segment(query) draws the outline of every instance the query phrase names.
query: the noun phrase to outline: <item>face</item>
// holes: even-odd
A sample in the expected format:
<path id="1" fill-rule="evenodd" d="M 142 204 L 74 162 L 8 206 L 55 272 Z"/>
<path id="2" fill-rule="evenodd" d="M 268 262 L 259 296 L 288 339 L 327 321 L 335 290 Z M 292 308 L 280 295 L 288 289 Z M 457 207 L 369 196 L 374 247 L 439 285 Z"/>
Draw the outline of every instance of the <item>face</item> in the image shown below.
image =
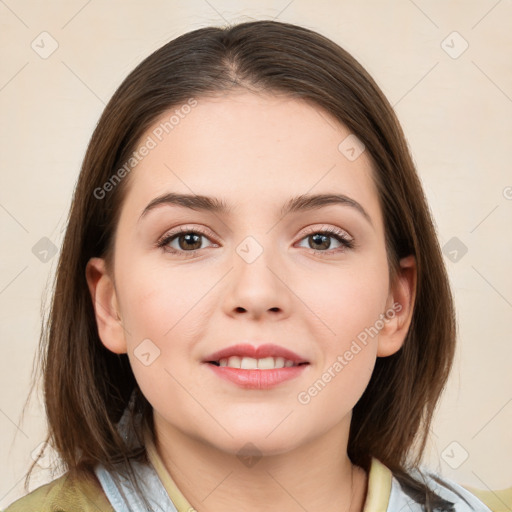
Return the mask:
<path id="1" fill-rule="evenodd" d="M 105 274 L 101 259 L 90 260 L 87 279 L 95 302 L 100 338 L 114 352 L 127 353 L 140 388 L 154 408 L 156 428 L 163 432 L 176 432 L 233 454 L 250 441 L 263 453 L 283 453 L 336 429 L 347 434 L 352 409 L 368 384 L 377 356 L 395 352 L 403 341 L 397 320 L 404 311 L 401 290 L 390 289 L 383 222 L 369 156 L 350 151 L 350 132 L 318 107 L 295 99 L 241 92 L 222 96 L 199 99 L 167 132 L 161 128 L 177 108 L 160 117 L 139 141 L 152 147 L 128 175 L 129 184 L 115 235 L 113 276 Z M 292 201 L 299 196 L 325 195 L 347 196 L 344 201 Z M 204 208 L 206 201 L 198 202 L 196 196 L 206 196 L 225 209 Z M 178 201 L 154 200 L 171 193 L 192 196 Z M 223 354 L 214 353 L 237 345 L 248 345 Z M 261 345 L 271 345 L 267 351 L 258 351 Z M 246 369 L 259 363 L 260 369 Z"/>

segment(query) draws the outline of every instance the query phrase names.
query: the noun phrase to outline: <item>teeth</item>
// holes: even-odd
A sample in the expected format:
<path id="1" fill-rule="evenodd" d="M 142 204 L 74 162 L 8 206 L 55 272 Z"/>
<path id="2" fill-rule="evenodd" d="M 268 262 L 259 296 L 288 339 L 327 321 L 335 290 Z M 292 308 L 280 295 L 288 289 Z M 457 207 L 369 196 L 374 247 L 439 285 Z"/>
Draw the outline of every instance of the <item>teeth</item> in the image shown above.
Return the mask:
<path id="1" fill-rule="evenodd" d="M 266 358 L 258 359 L 257 364 L 258 362 L 257 367 L 260 369 L 271 369 L 276 367 L 283 367 L 283 365 L 279 366 L 278 365 L 278 360 L 277 362 L 277 357 L 275 361 L 273 357 L 268 357 Z"/>
<path id="2" fill-rule="evenodd" d="M 240 368 L 243 369 L 257 369 L 258 367 L 258 360 L 251 358 L 247 357 L 243 357 L 241 361 Z"/>
<path id="3" fill-rule="evenodd" d="M 258 359 L 247 357 L 241 358 L 237 356 L 232 356 L 228 358 L 220 359 L 219 366 L 223 367 L 225 366 L 233 368 L 248 369 L 274 369 L 294 366 L 294 363 L 281 357 L 269 357 Z"/>

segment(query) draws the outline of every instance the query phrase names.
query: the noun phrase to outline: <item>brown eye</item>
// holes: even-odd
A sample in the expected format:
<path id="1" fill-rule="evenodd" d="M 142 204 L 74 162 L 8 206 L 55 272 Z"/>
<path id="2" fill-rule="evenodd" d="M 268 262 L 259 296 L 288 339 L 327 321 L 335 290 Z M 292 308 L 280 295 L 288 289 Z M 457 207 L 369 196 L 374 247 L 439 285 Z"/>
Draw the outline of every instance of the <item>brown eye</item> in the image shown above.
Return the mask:
<path id="1" fill-rule="evenodd" d="M 301 240 L 307 240 L 307 247 L 317 252 L 342 251 L 346 249 L 352 249 L 354 246 L 354 241 L 348 237 L 346 233 L 340 230 L 334 229 L 323 230 L 313 231 Z"/>
<path id="2" fill-rule="evenodd" d="M 202 244 L 201 241 L 202 235 L 193 232 L 188 233 L 180 235 L 172 238 L 177 240 L 180 250 L 195 250 L 200 249 Z"/>
<path id="3" fill-rule="evenodd" d="M 195 252 L 207 247 L 204 242 L 205 240 L 209 242 L 211 246 L 216 244 L 212 243 L 207 235 L 197 228 L 182 228 L 166 234 L 157 244 L 157 246 L 167 252 L 180 255 L 184 255 L 184 253 L 191 253 L 188 255 L 192 256 Z"/>
<path id="4" fill-rule="evenodd" d="M 318 234 L 311 235 L 307 238 L 310 240 L 310 245 L 309 243 L 310 248 L 317 250 L 322 249 L 326 250 L 330 248 L 331 244 L 331 236 L 325 234 L 317 233 Z"/>

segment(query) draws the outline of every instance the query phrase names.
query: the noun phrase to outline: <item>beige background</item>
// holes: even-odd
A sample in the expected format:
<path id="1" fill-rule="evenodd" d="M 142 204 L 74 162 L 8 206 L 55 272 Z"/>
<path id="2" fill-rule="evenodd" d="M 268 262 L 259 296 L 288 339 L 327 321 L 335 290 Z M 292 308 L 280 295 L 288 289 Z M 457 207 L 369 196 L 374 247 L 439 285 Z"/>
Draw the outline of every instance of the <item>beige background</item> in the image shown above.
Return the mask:
<path id="1" fill-rule="evenodd" d="M 19 419 L 28 389 L 40 325 L 40 304 L 57 264 L 57 254 L 45 262 L 41 248 L 50 241 L 59 249 L 73 188 L 86 146 L 104 105 L 127 74 L 146 56 L 177 35 L 202 26 L 265 18 L 301 24 L 329 36 L 352 53 L 370 72 L 395 108 L 409 142 L 434 215 L 456 299 L 460 337 L 458 355 L 449 386 L 436 416 L 426 464 L 456 481 L 484 489 L 512 486 L 512 389 L 511 373 L 512 268 L 512 174 L 511 170 L 512 100 L 512 2 L 487 0 L 467 1 L 288 0 L 259 2 L 216 0 L 131 2 L 92 0 L 54 1 L 0 0 L 0 125 L 0 223 L 1 227 L 0 316 L 2 351 L 0 417 L 0 508 L 23 494 L 22 481 L 33 452 L 43 439 L 44 422 L 40 399 L 33 400 L 23 423 Z M 49 471 L 41 468 L 33 485 L 51 480 Z"/>

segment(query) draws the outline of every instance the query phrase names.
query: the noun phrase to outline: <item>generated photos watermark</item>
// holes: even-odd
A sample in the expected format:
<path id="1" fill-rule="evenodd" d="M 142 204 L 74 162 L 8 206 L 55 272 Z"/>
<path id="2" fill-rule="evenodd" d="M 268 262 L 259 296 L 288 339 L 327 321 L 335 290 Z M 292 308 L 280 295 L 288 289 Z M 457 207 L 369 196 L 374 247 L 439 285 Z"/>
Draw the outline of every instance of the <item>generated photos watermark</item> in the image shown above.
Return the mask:
<path id="1" fill-rule="evenodd" d="M 344 353 L 337 356 L 336 359 L 314 383 L 308 389 L 298 393 L 297 398 L 300 404 L 305 405 L 309 404 L 313 398 L 319 394 L 327 385 L 330 382 L 361 352 L 362 348 L 367 345 L 369 340 L 374 338 L 384 328 L 385 324 L 395 317 L 396 313 L 402 311 L 402 305 L 396 301 L 391 308 L 382 313 L 372 326 L 366 328 L 357 335 L 356 339 L 353 340 L 349 348 Z"/>
<path id="2" fill-rule="evenodd" d="M 191 111 L 198 103 L 196 99 L 192 97 L 184 104 L 180 108 L 176 108 L 167 120 L 161 122 L 135 151 L 131 155 L 121 167 L 100 187 L 95 188 L 93 192 L 94 197 L 99 200 L 104 199 L 108 193 L 112 191 L 131 170 L 156 148 L 163 139 L 167 135 L 180 124 L 180 123 Z"/>

